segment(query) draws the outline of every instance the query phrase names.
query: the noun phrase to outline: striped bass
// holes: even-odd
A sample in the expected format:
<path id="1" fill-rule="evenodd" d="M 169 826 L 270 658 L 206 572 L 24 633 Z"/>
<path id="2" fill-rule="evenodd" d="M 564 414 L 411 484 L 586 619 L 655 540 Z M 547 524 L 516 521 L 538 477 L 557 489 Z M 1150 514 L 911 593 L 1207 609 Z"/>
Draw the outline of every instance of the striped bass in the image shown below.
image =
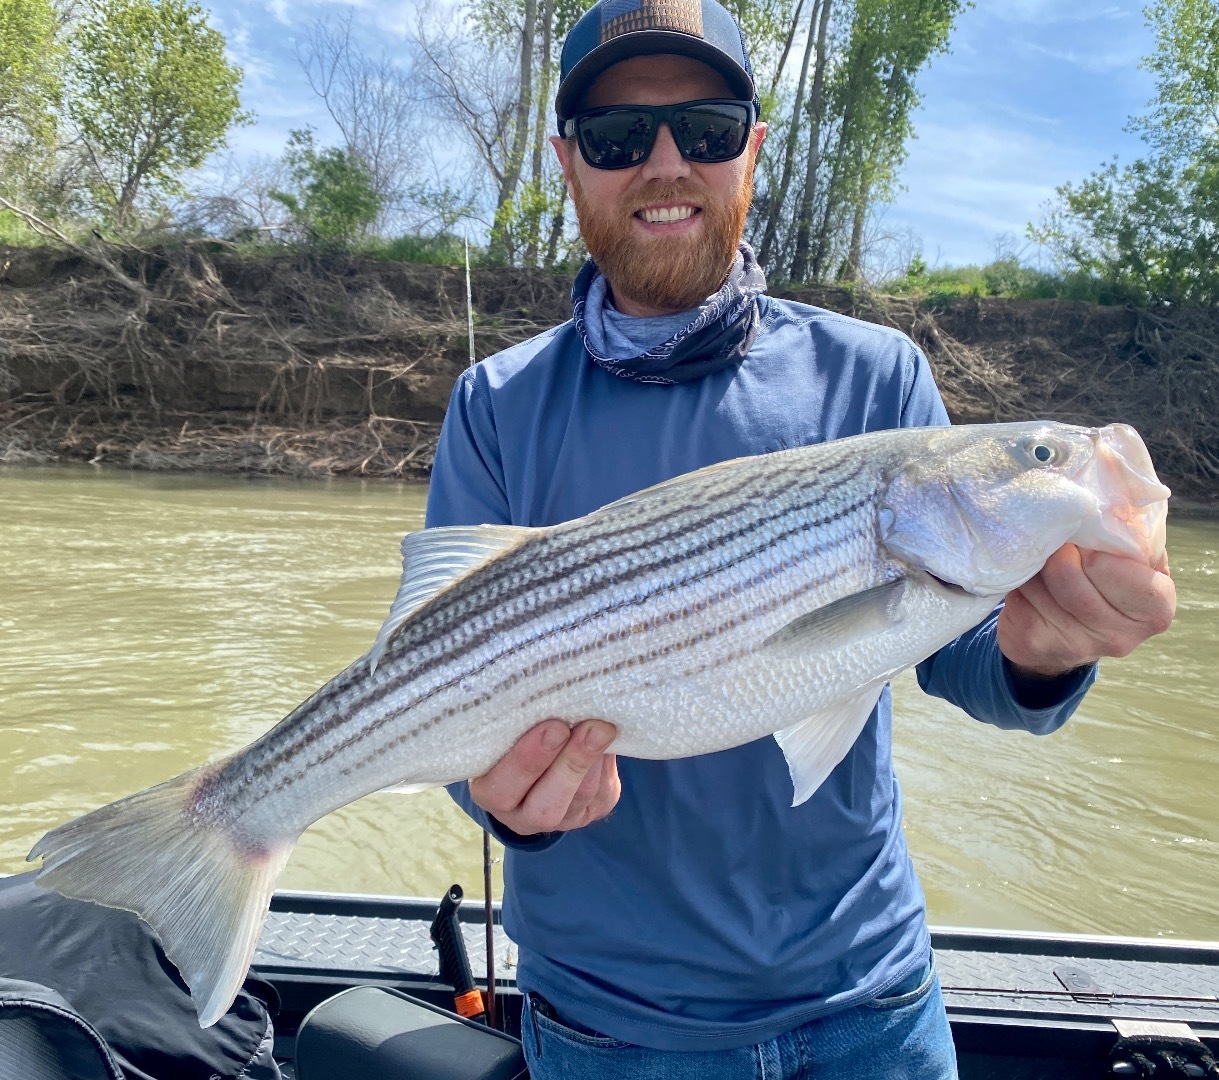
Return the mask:
<path id="1" fill-rule="evenodd" d="M 325 814 L 378 789 L 419 790 L 484 774 L 530 728 L 545 718 L 603 718 L 617 726 L 616 753 L 659 760 L 715 752 L 774 734 L 789 764 L 796 804 L 811 796 L 856 740 L 887 681 L 983 620 L 1004 594 L 1026 582 L 1064 542 L 1155 562 L 1163 552 L 1168 495 L 1137 432 L 1124 425 L 1093 429 L 1038 423 L 893 430 L 718 464 L 639 492 L 573 521 L 545 528 L 490 526 L 428 529 L 405 537 L 402 585 L 373 646 L 256 742 L 218 761 L 66 823 L 40 839 L 28 858 L 43 857 L 38 883 L 68 896 L 133 911 L 150 925 L 191 989 L 201 1025 L 212 1025 L 228 1009 L 249 968 L 275 883 L 301 831 Z"/>

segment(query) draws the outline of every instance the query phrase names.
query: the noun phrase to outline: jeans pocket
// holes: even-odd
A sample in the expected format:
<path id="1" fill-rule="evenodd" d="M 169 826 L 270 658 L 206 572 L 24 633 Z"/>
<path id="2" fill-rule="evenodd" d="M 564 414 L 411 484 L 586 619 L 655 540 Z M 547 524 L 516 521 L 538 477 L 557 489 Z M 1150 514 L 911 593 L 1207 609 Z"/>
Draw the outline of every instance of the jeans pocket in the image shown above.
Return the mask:
<path id="1" fill-rule="evenodd" d="M 528 994 L 524 1003 L 529 1022 L 534 1028 L 539 1056 L 544 1053 L 543 1040 L 552 1038 L 568 1045 L 584 1049 L 619 1049 L 631 1046 L 632 1044 L 605 1035 L 588 1033 L 568 1026 L 554 1012 L 553 1008 L 541 1009 L 535 1003 L 535 994 Z"/>
<path id="2" fill-rule="evenodd" d="M 903 1008 L 921 1002 L 930 992 L 937 978 L 937 970 L 933 955 L 919 974 L 910 976 L 896 984 L 885 996 L 875 998 L 862 1003 L 864 1007 L 876 1010 L 893 1010 Z"/>

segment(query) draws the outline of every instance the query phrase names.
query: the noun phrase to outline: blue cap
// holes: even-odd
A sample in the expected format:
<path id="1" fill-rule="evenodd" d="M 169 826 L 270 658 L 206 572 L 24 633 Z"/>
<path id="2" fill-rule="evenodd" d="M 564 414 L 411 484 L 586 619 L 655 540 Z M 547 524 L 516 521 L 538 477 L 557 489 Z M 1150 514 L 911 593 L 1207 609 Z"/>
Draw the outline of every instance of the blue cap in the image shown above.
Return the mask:
<path id="1" fill-rule="evenodd" d="M 722 74 L 739 99 L 753 99 L 755 116 L 761 112 L 753 74 L 739 23 L 717 0 L 600 0 L 577 21 L 565 39 L 561 55 L 560 81 L 555 104 L 561 134 L 562 121 L 569 118 L 578 106 L 582 95 L 600 73 L 615 63 L 634 56 L 654 54 L 677 54 L 700 60 Z"/>

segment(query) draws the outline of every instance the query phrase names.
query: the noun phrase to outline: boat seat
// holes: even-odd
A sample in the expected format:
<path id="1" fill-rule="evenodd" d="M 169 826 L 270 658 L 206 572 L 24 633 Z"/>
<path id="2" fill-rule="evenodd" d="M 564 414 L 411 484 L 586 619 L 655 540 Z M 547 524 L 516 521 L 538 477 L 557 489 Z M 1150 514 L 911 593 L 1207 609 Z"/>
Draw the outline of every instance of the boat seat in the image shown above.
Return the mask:
<path id="1" fill-rule="evenodd" d="M 318 1004 L 302 1021 L 296 1037 L 295 1074 L 298 1080 L 444 1080 L 520 1080 L 528 1075 L 519 1041 L 503 1033 L 445 1011 L 392 989 L 362 985 L 342 992 Z"/>

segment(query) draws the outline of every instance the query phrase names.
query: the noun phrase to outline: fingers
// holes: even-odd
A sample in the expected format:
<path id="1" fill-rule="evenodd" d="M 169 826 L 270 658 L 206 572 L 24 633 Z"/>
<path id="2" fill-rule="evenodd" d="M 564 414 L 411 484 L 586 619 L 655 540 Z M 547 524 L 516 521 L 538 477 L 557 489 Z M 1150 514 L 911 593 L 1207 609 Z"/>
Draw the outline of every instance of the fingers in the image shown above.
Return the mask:
<path id="1" fill-rule="evenodd" d="M 1134 559 L 1090 551 L 1083 553 L 1082 568 L 1089 581 L 1110 610 L 1133 624 L 1132 634 L 1142 634 L 1130 645 L 1131 649 L 1147 636 L 1167 631 L 1175 611 L 1175 586 L 1166 571 L 1150 567 Z"/>
<path id="2" fill-rule="evenodd" d="M 524 800 L 530 789 L 553 763 L 570 739 L 571 731 L 565 721 L 549 720 L 535 726 L 519 738 L 507 755 L 482 776 L 470 781 L 470 790 L 475 803 L 502 820 L 501 814 L 516 810 Z"/>
<path id="3" fill-rule="evenodd" d="M 1070 543 L 1054 553 L 1037 576 L 1009 595 L 998 626 L 1000 648 L 1010 661 L 1030 674 L 1057 675 L 1105 656 L 1125 656 L 1147 638 L 1168 629 L 1175 612 L 1175 586 L 1168 575 L 1166 558 L 1153 567 L 1134 559 L 1091 551 L 1082 552 Z"/>
<path id="4" fill-rule="evenodd" d="M 598 720 L 586 720 L 569 730 L 565 722 L 555 720 L 541 723 L 522 736 L 507 755 L 483 776 L 469 781 L 473 801 L 521 836 L 577 828 L 606 815 L 616 803 L 621 790 L 614 757 L 603 753 L 617 735 L 614 725 Z"/>

